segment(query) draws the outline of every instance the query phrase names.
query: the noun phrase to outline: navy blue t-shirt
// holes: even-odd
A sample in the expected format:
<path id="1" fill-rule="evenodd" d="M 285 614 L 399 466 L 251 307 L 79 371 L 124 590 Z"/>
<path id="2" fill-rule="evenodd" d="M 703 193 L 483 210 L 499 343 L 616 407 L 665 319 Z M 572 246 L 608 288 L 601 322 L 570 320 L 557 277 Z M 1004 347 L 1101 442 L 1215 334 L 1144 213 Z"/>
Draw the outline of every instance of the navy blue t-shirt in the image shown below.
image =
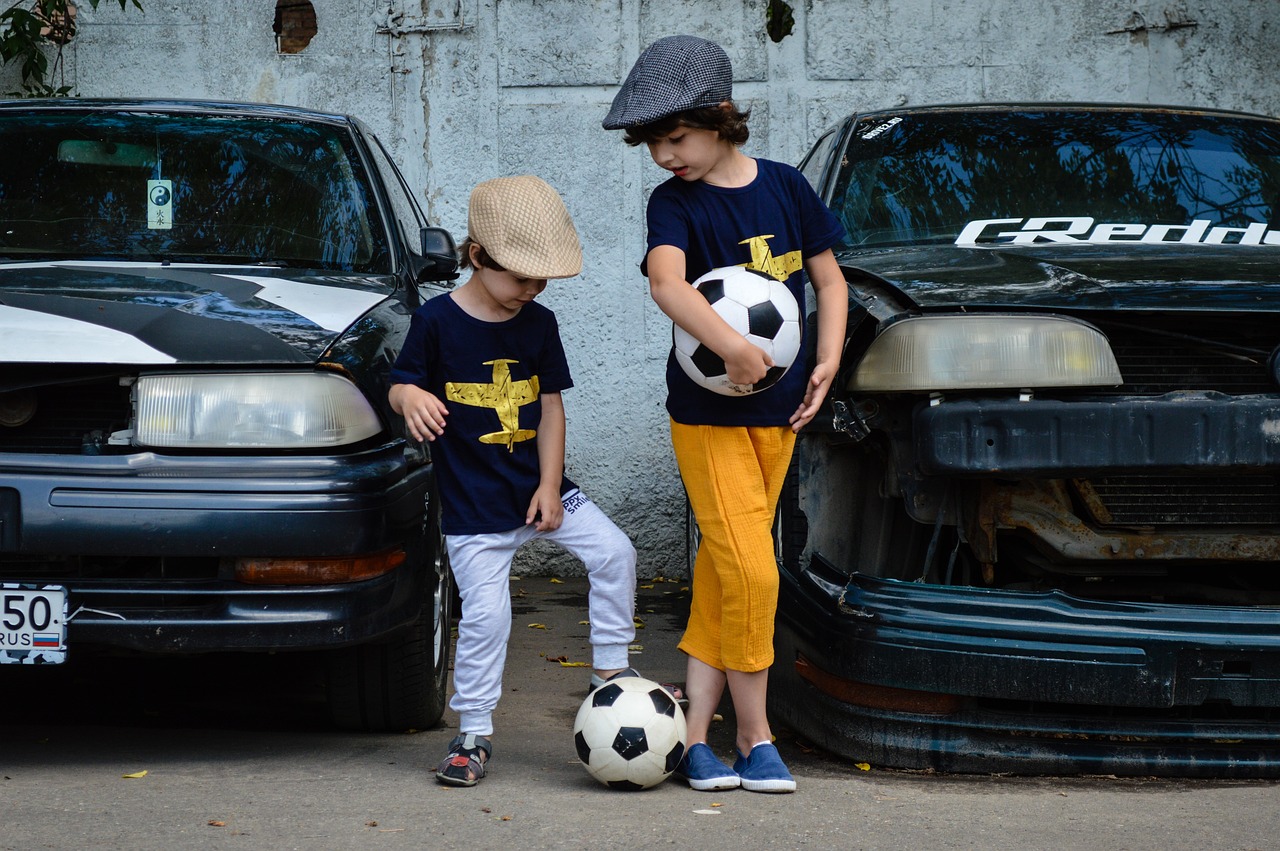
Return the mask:
<path id="1" fill-rule="evenodd" d="M 692 282 L 715 267 L 741 266 L 762 272 L 786 284 L 802 307 L 806 304 L 803 260 L 833 247 L 843 235 L 842 226 L 795 167 L 764 159 L 756 159 L 758 175 L 745 187 L 727 188 L 673 177 L 656 188 L 649 201 L 647 251 L 664 244 L 681 249 L 686 257 L 686 279 Z M 690 425 L 785 425 L 802 401 L 808 376 L 804 363 L 797 362 L 776 385 L 752 395 L 731 397 L 714 393 L 695 384 L 683 371 L 672 352 L 667 361 L 668 411 L 674 421 Z"/>
<path id="2" fill-rule="evenodd" d="M 501 322 L 487 322 L 468 315 L 446 294 L 431 299 L 415 312 L 407 338 L 390 375 L 393 383 L 414 384 L 436 395 L 448 410 L 444 430 L 431 445 L 442 505 L 442 531 L 448 535 L 481 534 L 509 531 L 524 525 L 529 504 L 541 480 L 536 438 L 542 412 L 540 393 L 558 393 L 573 386 L 554 313 L 536 302 L 525 305 L 515 317 Z M 566 479 L 562 483 L 562 495 L 574 486 Z"/>

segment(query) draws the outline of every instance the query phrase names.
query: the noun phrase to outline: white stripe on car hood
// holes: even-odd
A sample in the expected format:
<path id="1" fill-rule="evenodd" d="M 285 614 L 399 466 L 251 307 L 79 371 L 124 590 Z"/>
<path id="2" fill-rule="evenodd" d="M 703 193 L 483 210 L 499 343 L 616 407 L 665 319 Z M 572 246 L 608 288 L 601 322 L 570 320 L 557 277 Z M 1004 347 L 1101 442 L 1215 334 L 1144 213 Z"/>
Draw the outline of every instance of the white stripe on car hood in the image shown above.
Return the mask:
<path id="1" fill-rule="evenodd" d="M 254 297 L 275 304 L 307 319 L 326 330 L 343 331 L 361 316 L 388 296 L 380 293 L 304 283 L 276 278 L 234 275 L 223 276 L 256 284 L 262 288 Z"/>
<path id="2" fill-rule="evenodd" d="M 87 322 L 4 305 L 0 305 L 0 362 L 23 363 L 98 363 L 107 360 L 113 363 L 148 364 L 176 363 L 174 358 L 145 344 L 130 334 Z"/>

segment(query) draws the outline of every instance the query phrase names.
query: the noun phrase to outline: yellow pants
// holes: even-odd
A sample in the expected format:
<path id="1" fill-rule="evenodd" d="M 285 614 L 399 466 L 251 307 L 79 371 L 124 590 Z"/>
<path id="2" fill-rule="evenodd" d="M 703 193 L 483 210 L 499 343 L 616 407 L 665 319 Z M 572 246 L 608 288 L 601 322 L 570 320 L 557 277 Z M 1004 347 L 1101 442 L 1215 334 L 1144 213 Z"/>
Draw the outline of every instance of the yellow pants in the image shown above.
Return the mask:
<path id="1" fill-rule="evenodd" d="M 671 421 L 674 452 L 702 537 L 694 569 L 690 618 L 678 649 L 717 669 L 751 672 L 767 669 L 773 662 L 773 637 L 779 582 L 771 533 L 776 507 L 795 443 L 795 434 L 786 426 L 753 427 L 686 425 Z"/>

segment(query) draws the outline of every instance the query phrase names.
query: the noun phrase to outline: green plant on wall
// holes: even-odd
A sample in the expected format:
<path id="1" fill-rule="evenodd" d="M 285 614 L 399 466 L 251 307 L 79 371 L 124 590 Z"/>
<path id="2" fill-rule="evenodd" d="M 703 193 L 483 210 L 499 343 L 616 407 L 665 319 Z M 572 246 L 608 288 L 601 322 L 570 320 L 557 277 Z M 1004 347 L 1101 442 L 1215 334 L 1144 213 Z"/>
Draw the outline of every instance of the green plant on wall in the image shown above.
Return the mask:
<path id="1" fill-rule="evenodd" d="M 8 92 L 9 96 L 41 97 L 66 96 L 70 90 L 63 76 L 63 48 L 74 37 L 76 28 L 76 4 L 71 0 L 19 0 L 0 13 L 0 64 L 19 63 L 21 76 L 21 91 Z M 116 0 L 123 11 L 130 3 L 141 11 L 140 0 Z M 101 0 L 86 0 L 95 10 Z M 54 86 L 50 78 L 55 78 L 59 85 Z M 51 65 L 49 52 L 54 55 Z"/>

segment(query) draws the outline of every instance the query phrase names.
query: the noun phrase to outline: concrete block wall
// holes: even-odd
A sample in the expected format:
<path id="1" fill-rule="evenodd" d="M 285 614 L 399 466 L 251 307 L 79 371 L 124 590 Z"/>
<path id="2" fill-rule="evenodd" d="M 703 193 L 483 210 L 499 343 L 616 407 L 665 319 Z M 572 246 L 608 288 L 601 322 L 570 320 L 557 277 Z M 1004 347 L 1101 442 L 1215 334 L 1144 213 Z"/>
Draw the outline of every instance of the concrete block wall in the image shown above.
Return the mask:
<path id="1" fill-rule="evenodd" d="M 581 277 L 552 283 L 542 299 L 559 314 L 577 387 L 567 392 L 569 471 L 637 542 L 644 576 L 684 571 L 684 505 L 668 442 L 662 375 L 671 325 L 651 302 L 637 267 L 644 247 L 644 204 L 648 193 L 664 176 L 642 149 L 631 149 L 599 126 L 613 95 L 642 47 L 662 35 L 691 32 L 721 42 L 735 64 L 735 97 L 753 108 L 748 153 L 796 163 L 821 131 L 849 111 L 917 104 L 992 100 L 1105 101 L 1224 107 L 1274 114 L 1279 110 L 1280 5 L 1268 0 L 1057 0 L 1032 5 L 1015 0 L 793 0 L 795 31 L 777 45 L 765 35 L 765 0 L 313 0 L 316 33 L 298 53 L 277 52 L 275 0 L 142 0 L 143 13 L 106 2 L 80 11 L 80 32 L 65 51 L 67 81 L 79 96 L 157 96 L 278 102 L 354 113 L 383 137 L 432 220 L 464 236 L 467 192 L 479 180 L 512 173 L 536 172 L 562 192 L 578 224 L 587 260 Z M 574 562 L 536 549 L 524 569 L 572 573 Z M 14 68 L 0 69 L 0 92 L 17 88 Z"/>

